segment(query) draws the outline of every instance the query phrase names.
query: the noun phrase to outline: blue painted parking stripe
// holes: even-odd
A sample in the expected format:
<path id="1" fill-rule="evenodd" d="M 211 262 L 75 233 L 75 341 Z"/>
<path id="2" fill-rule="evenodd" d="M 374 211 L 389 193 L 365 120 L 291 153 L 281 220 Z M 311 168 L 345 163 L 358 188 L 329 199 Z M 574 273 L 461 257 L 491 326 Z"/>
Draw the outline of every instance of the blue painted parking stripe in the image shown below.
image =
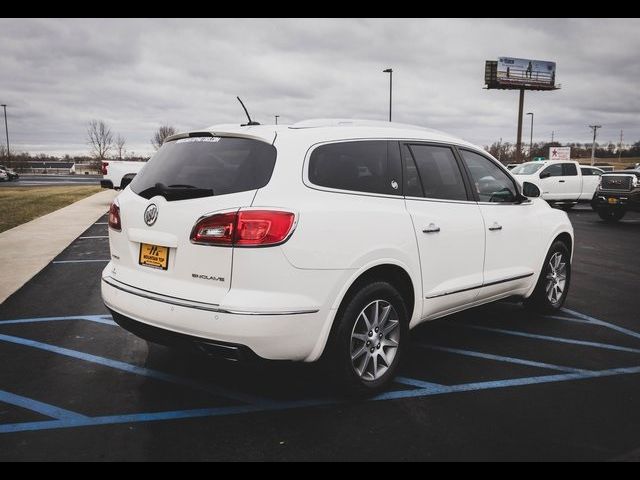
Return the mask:
<path id="1" fill-rule="evenodd" d="M 134 365 L 124 362 L 110 359 L 53 345 L 28 339 L 8 335 L 0 334 L 0 341 L 8 342 L 39 349 L 93 363 L 139 375 L 148 377 L 200 390 L 218 396 L 224 397 L 246 403 L 269 403 L 270 401 L 258 397 L 230 391 L 226 389 L 184 378 L 144 367 Z"/>
<path id="2" fill-rule="evenodd" d="M 603 321 L 587 315 L 568 309 L 564 308 L 562 310 L 570 314 L 580 318 L 591 323 L 606 327 L 613 330 L 624 334 L 630 336 L 640 339 L 640 333 L 631 330 L 608 322 Z"/>
<path id="3" fill-rule="evenodd" d="M 562 316 L 549 315 L 545 315 L 544 318 L 549 319 L 565 321 L 569 321 L 569 322 L 585 324 L 593 325 L 593 322 L 586 320 L 581 319 Z"/>
<path id="4" fill-rule="evenodd" d="M 423 389 L 419 388 L 411 390 L 388 392 L 377 395 L 371 400 L 386 400 L 406 398 L 422 397 L 436 394 L 465 392 L 492 389 L 560 382 L 613 376 L 640 373 L 640 366 L 636 367 L 627 367 L 611 369 L 599 371 L 584 371 L 580 372 L 522 378 L 494 381 L 478 382 L 448 386 L 443 386 L 437 387 L 429 386 Z"/>
<path id="5" fill-rule="evenodd" d="M 275 403 L 268 405 L 247 405 L 206 409 L 186 410 L 96 417 L 81 419 L 71 419 L 21 423 L 0 425 L 0 433 L 7 433 L 88 426 L 184 419 L 193 418 L 222 416 L 273 411 L 278 411 L 312 407 L 327 406 L 343 403 L 337 400 L 325 399 Z M 405 382 L 411 381 L 413 385 L 424 387 L 408 390 L 387 392 L 374 397 L 370 401 L 392 400 L 406 398 L 417 398 L 440 394 L 466 392 L 549 383 L 553 383 L 591 378 L 640 373 L 640 366 L 588 372 L 571 373 L 504 380 L 471 383 L 449 386 L 400 377 Z"/>
<path id="6" fill-rule="evenodd" d="M 399 376 L 394 379 L 395 382 L 399 383 L 404 385 L 413 386 L 425 391 L 435 392 L 440 390 L 449 388 L 448 386 L 407 377 Z"/>
<path id="7" fill-rule="evenodd" d="M 0 390 L 0 401 L 9 404 L 33 411 L 52 418 L 68 420 L 73 419 L 88 419 L 86 416 L 45 403 L 26 397 Z"/>
<path id="8" fill-rule="evenodd" d="M 46 317 L 39 317 L 22 319 L 0 320 L 0 326 L 11 324 L 23 324 L 58 321 L 79 320 L 84 320 L 109 325 L 117 325 L 111 318 L 109 315 L 81 315 L 79 316 Z"/>
<path id="9" fill-rule="evenodd" d="M 455 324 L 456 326 L 470 328 L 478 330 L 523 337 L 557 342 L 597 348 L 613 350 L 634 353 L 640 353 L 640 349 L 619 346 L 617 345 L 608 344 L 571 339 L 560 337 L 549 336 L 543 335 L 503 329 L 466 324 Z"/>
<path id="10" fill-rule="evenodd" d="M 54 261 L 50 263 L 55 264 L 64 264 L 83 263 L 93 263 L 102 262 L 106 263 L 110 261 L 110 259 L 89 259 L 85 260 L 72 260 Z"/>
<path id="11" fill-rule="evenodd" d="M 585 370 L 572 367 L 562 366 L 546 363 L 499 355 L 491 354 L 475 351 L 453 348 L 444 347 L 435 345 L 425 344 L 417 344 L 418 347 L 424 348 L 458 354 L 473 357 L 496 361 L 516 364 L 565 372 L 583 372 Z"/>

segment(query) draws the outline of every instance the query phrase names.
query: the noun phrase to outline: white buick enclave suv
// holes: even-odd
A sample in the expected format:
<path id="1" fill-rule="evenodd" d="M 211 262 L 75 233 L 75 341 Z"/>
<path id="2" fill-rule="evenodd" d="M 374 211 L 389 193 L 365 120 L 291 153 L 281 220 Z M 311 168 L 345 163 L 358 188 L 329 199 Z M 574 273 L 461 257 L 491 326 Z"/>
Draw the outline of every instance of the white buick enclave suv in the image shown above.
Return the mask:
<path id="1" fill-rule="evenodd" d="M 502 165 L 480 148 L 442 132 L 394 123 L 348 120 L 313 120 L 290 125 L 222 125 L 170 137 L 112 205 L 109 214 L 111 260 L 102 274 L 102 298 L 118 324 L 141 337 L 168 345 L 194 346 L 210 354 L 238 360 L 252 357 L 311 362 L 325 358 L 346 387 L 361 392 L 374 392 L 390 381 L 407 346 L 409 330 L 420 323 L 485 303 L 517 295 L 529 306 L 546 312 L 561 308 L 569 289 L 574 232 L 566 213 L 552 208 L 539 197 L 539 189 L 526 181 L 522 188 Z"/>

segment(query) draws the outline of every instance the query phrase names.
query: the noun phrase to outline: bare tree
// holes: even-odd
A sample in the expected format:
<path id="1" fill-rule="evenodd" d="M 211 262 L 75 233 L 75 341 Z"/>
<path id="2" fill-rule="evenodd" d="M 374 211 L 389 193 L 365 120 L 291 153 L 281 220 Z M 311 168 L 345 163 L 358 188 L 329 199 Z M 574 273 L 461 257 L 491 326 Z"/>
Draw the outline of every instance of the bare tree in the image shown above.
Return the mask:
<path id="1" fill-rule="evenodd" d="M 155 133 L 151 140 L 153 146 L 157 151 L 161 147 L 164 142 L 166 138 L 177 133 L 176 129 L 172 126 L 166 125 L 162 125 Z"/>
<path id="2" fill-rule="evenodd" d="M 125 138 L 119 134 L 118 134 L 116 138 L 115 142 L 117 153 L 119 160 L 122 160 L 125 154 L 126 150 L 125 146 L 126 142 Z"/>
<path id="3" fill-rule="evenodd" d="M 88 125 L 87 133 L 88 135 L 88 143 L 92 149 L 92 154 L 99 160 L 104 160 L 113 146 L 113 136 L 109 127 L 101 120 L 91 120 Z"/>

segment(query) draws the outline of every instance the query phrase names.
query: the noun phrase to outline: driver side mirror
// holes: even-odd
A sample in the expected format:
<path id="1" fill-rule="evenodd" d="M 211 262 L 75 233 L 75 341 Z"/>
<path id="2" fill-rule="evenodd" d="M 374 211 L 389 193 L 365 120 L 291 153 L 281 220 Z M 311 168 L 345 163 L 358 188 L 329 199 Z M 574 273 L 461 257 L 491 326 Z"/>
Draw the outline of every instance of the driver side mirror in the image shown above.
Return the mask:
<path id="1" fill-rule="evenodd" d="M 540 189 L 534 184 L 529 182 L 524 182 L 523 185 L 523 195 L 526 197 L 531 198 L 535 198 L 540 197 L 541 193 Z"/>
<path id="2" fill-rule="evenodd" d="M 542 172 L 539 176 L 540 180 L 541 179 L 547 178 L 551 176 L 551 173 L 549 172 Z"/>

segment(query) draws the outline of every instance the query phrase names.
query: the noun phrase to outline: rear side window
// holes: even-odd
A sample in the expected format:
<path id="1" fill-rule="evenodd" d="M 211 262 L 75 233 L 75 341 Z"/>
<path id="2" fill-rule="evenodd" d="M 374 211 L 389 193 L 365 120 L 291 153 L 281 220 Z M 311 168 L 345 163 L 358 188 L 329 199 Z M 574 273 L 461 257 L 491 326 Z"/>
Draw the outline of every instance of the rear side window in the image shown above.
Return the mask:
<path id="1" fill-rule="evenodd" d="M 408 149 L 415 164 L 415 168 L 408 159 L 408 155 L 404 152 L 405 160 L 405 170 L 407 195 L 413 195 L 436 199 L 457 200 L 468 200 L 463 178 L 455 157 L 451 148 L 447 147 L 422 144 L 411 144 L 404 147 Z M 419 191 L 417 185 L 421 187 Z"/>
<path id="2" fill-rule="evenodd" d="M 146 198 L 150 198 L 155 195 L 161 195 L 170 200 L 228 194 L 261 188 L 269 182 L 274 168 L 276 157 L 276 148 L 268 143 L 250 139 L 225 137 L 191 137 L 165 143 L 147 163 L 143 169 L 132 181 L 131 188 L 134 192 Z"/>
<path id="3" fill-rule="evenodd" d="M 563 170 L 563 176 L 576 176 L 578 175 L 577 170 L 577 168 L 575 164 L 567 163 L 566 164 L 562 164 Z"/>
<path id="4" fill-rule="evenodd" d="M 315 185 L 344 190 L 382 194 L 401 195 L 401 171 L 398 142 L 380 141 L 358 141 L 334 143 L 318 146 L 311 154 L 309 162 L 309 180 Z"/>

